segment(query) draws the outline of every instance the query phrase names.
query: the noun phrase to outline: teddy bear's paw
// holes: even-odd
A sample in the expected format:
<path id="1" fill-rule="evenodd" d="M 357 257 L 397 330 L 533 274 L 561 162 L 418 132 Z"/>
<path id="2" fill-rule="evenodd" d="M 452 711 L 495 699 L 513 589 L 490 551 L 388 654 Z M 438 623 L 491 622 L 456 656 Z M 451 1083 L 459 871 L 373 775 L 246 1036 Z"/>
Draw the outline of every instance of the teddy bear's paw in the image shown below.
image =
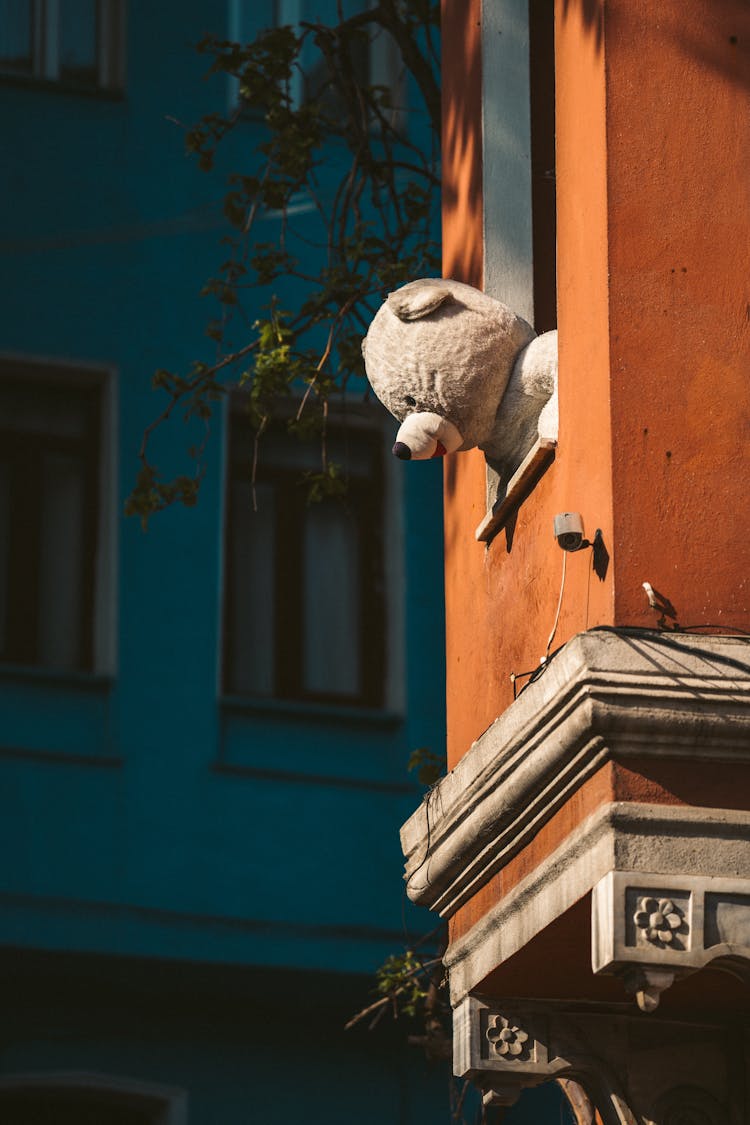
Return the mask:
<path id="1" fill-rule="evenodd" d="M 556 389 L 540 413 L 538 424 L 538 434 L 540 441 L 547 442 L 557 442 L 558 438 L 559 419 L 558 398 Z"/>
<path id="2" fill-rule="evenodd" d="M 558 353 L 558 335 L 556 330 L 551 330 L 531 340 L 522 350 L 516 359 L 511 377 L 511 383 L 517 385 L 521 394 L 544 401 L 552 395 L 557 385 Z"/>

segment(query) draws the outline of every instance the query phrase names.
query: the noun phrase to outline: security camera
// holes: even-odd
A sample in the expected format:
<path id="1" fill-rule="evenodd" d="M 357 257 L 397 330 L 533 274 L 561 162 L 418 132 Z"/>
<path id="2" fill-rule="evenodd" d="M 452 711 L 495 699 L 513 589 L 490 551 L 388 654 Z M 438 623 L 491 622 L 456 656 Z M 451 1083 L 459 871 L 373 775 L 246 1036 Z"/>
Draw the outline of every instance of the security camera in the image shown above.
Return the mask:
<path id="1" fill-rule="evenodd" d="M 554 518 L 554 534 L 559 546 L 565 551 L 574 552 L 578 550 L 584 545 L 583 530 L 583 520 L 579 513 L 571 512 L 559 513 Z"/>

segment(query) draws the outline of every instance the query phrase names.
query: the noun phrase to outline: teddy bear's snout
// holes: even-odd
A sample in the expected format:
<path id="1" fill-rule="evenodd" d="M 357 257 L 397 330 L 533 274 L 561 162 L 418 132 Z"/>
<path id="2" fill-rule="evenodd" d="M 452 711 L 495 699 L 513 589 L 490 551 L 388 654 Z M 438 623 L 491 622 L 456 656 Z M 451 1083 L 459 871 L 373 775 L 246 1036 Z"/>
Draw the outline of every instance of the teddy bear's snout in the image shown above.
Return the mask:
<path id="1" fill-rule="evenodd" d="M 394 456 L 401 460 L 424 460 L 457 450 L 463 444 L 463 437 L 456 427 L 449 421 L 441 416 L 430 412 L 415 412 L 406 418 L 399 429 L 392 451 Z"/>

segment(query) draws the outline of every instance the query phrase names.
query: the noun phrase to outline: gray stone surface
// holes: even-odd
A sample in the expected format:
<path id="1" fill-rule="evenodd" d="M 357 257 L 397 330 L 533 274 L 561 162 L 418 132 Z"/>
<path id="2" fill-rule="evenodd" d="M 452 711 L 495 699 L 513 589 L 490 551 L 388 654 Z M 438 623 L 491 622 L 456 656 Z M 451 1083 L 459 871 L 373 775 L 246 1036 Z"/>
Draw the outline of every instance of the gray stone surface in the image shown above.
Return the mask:
<path id="1" fill-rule="evenodd" d="M 750 811 L 615 801 L 599 807 L 446 951 L 454 1015 L 455 1072 L 478 1083 L 488 1104 L 511 1105 L 523 1088 L 554 1078 L 570 1083 L 582 1105 L 596 1106 L 605 1125 L 743 1125 L 750 1120 L 747 1083 L 749 1033 L 745 1024 L 712 1018 L 666 1020 L 658 1008 L 660 995 L 676 978 L 714 963 L 750 979 Z M 610 757 L 671 758 L 705 763 L 750 762 L 750 640 L 604 628 L 577 636 L 559 652 L 536 682 L 478 739 L 452 773 L 438 784 L 402 829 L 409 894 L 415 900 L 448 915 L 480 889 Z M 592 896 L 592 972 L 615 973 L 623 978 L 623 1005 L 588 1006 L 583 1000 L 574 1008 L 510 997 L 498 1003 L 477 995 L 489 974 L 588 894 Z"/>
<path id="2" fill-rule="evenodd" d="M 748 865 L 744 878 L 728 878 L 706 873 L 651 874 L 640 871 L 610 871 L 592 890 L 592 967 L 595 972 L 616 973 L 634 982 L 640 1006 L 651 1011 L 657 1006 L 660 992 L 677 977 L 693 972 L 716 960 L 741 961 L 750 980 L 750 869 Z M 750 857 L 745 838 L 738 839 L 733 850 L 738 858 L 744 853 L 746 864 Z M 659 970 L 669 972 L 671 979 L 658 980 L 653 974 Z"/>
<path id="3" fill-rule="evenodd" d="M 437 785 L 403 827 L 401 835 L 409 898 L 444 915 L 450 915 L 533 838 L 537 831 L 609 757 L 685 757 L 702 762 L 750 761 L 750 639 L 604 629 L 579 634 L 560 650 L 542 674 L 474 744 L 451 773 Z M 655 838 L 653 844 L 657 856 L 663 844 Z M 617 846 L 627 850 L 626 837 Z M 703 847 L 697 837 L 693 848 Z"/>
<path id="4" fill-rule="evenodd" d="M 454 1071 L 479 1085 L 488 1104 L 511 1105 L 522 1089 L 553 1079 L 573 1080 L 591 1107 L 596 1106 L 605 1125 L 746 1125 L 748 1118 L 748 1043 L 735 1019 L 688 1017 L 684 1019 L 645 1017 L 638 1013 L 514 1000 L 499 1002 L 474 996 L 466 998 L 454 1013 Z"/>
<path id="5" fill-rule="evenodd" d="M 680 887 L 713 884 L 717 891 L 739 892 L 750 879 L 750 812 L 618 802 L 604 805 L 592 815 L 515 888 L 484 915 L 464 936 L 450 945 L 444 960 L 450 972 L 451 999 L 455 1006 L 494 970 L 588 893 L 597 887 L 595 922 L 602 935 L 591 970 L 600 972 L 616 959 L 607 955 L 613 941 L 604 920 L 615 915 L 613 881 L 606 882 L 611 873 L 625 873 L 625 880 L 615 884 L 648 892 L 652 887 L 681 894 Z M 661 968 L 665 960 L 656 946 L 635 944 L 622 962 L 612 967 L 626 971 L 626 963 Z M 684 961 L 685 970 L 694 969 L 723 953 L 716 947 L 704 960 Z M 642 955 L 645 947 L 652 955 Z"/>

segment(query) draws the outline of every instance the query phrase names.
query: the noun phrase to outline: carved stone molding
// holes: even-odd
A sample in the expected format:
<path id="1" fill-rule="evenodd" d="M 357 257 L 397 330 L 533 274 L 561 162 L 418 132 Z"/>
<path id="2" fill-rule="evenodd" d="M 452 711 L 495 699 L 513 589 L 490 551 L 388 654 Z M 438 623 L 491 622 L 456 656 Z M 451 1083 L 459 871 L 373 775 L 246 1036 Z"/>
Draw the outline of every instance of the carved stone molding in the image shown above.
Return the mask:
<path id="1" fill-rule="evenodd" d="M 471 747 L 453 771 L 436 786 L 401 830 L 409 897 L 447 917 L 489 880 L 608 758 L 689 756 L 694 761 L 750 762 L 750 639 L 667 634 L 635 629 L 599 630 L 576 635 L 550 662 L 545 671 Z"/>
<path id="2" fill-rule="evenodd" d="M 565 1058 L 550 1057 L 548 1021 L 542 1013 L 531 1011 L 521 1015 L 511 1007 L 494 1007 L 474 997 L 468 997 L 454 1012 L 454 1072 L 457 1076 L 470 1078 L 478 1083 L 492 1104 L 513 1104 L 523 1088 L 545 1081 L 569 1068 Z"/>
<path id="3" fill-rule="evenodd" d="M 598 1010 L 519 1000 L 499 1001 L 469 995 L 454 1011 L 454 1073 L 471 1080 L 481 1089 L 486 1104 L 511 1105 L 523 1089 L 556 1079 L 577 1087 L 583 1100 L 596 1107 L 603 1125 L 744 1125 L 746 1102 L 744 1075 L 749 1052 L 734 1023 L 653 1017 Z M 497 1043 L 519 1045 L 517 1053 L 497 1049 Z"/>
<path id="4" fill-rule="evenodd" d="M 745 956 L 735 935 L 745 916 L 741 898 L 750 879 L 750 812 L 619 802 L 602 806 L 460 938 L 451 943 L 444 960 L 449 970 L 453 1004 L 479 985 L 485 977 L 593 889 L 597 888 L 593 969 L 599 973 L 618 958 L 609 950 L 616 932 L 628 954 L 619 958 L 624 972 L 627 966 L 657 970 L 695 969 L 718 956 L 736 955 L 723 949 L 731 918 L 737 956 Z M 644 898 L 671 901 L 675 909 L 666 914 L 683 913 L 671 941 L 651 940 L 635 920 Z M 700 923 L 689 891 L 695 884 L 704 886 L 709 896 L 729 893 L 728 899 L 709 897 L 709 922 L 703 949 L 713 951 L 699 962 L 690 931 Z M 632 892 L 618 915 L 620 929 L 615 931 L 614 887 L 620 888 L 622 882 L 606 881 L 610 873 L 622 875 Z M 655 978 L 647 987 L 654 989 L 664 982 Z M 688 944 L 694 961 L 683 957 Z"/>
<path id="5" fill-rule="evenodd" d="M 625 978 L 643 1010 L 652 1010 L 658 1005 L 660 993 L 678 977 L 694 972 L 720 957 L 744 961 L 750 973 L 750 878 L 724 878 L 703 874 L 669 876 L 638 871 L 611 871 L 595 885 L 592 897 L 592 965 L 594 972 L 617 973 Z"/>

